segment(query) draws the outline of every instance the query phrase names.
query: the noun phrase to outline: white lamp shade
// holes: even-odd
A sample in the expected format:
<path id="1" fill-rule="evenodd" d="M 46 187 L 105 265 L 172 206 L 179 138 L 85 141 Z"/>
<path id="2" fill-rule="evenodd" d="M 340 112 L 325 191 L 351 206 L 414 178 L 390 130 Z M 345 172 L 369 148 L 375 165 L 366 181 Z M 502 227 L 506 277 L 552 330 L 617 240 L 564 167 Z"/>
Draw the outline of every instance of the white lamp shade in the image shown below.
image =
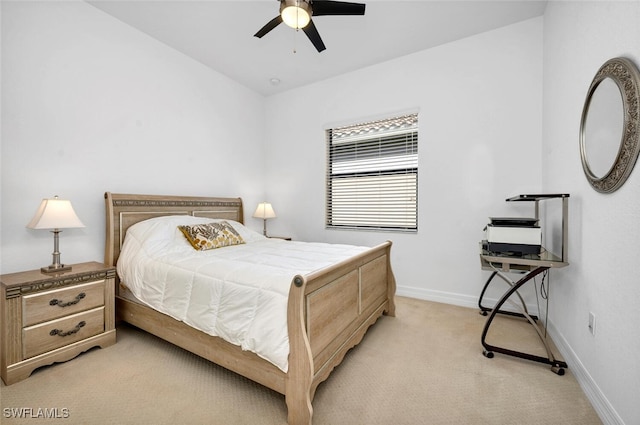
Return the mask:
<path id="1" fill-rule="evenodd" d="M 307 2 L 303 0 L 286 0 L 281 7 L 281 16 L 284 23 L 290 27 L 296 29 L 300 29 L 305 27 L 309 24 L 310 20 L 309 6 Z"/>
<path id="2" fill-rule="evenodd" d="M 259 204 L 258 205 L 253 215 L 253 217 L 265 219 L 274 218 L 276 217 L 276 215 L 271 204 L 269 203 L 264 202 Z"/>
<path id="3" fill-rule="evenodd" d="M 33 229 L 50 229 L 73 228 L 78 228 L 85 227 L 76 214 L 69 200 L 63 200 L 56 197 L 51 199 L 43 199 L 38 209 L 33 217 L 26 227 Z"/>

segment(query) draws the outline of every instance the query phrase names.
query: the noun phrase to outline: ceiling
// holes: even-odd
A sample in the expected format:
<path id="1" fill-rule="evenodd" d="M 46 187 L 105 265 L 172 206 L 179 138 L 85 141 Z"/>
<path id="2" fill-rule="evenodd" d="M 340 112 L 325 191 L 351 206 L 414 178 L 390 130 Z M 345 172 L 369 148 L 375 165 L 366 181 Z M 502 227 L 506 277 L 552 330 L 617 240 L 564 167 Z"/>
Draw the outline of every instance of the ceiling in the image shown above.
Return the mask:
<path id="1" fill-rule="evenodd" d="M 313 19 L 327 49 L 319 54 L 302 31 L 296 31 L 282 24 L 260 39 L 252 36 L 264 25 L 278 14 L 280 3 L 276 0 L 239 0 L 231 1 L 209 0 L 127 0 L 87 1 L 99 9 L 265 96 L 291 89 L 507 25 L 542 15 L 547 2 L 530 0 L 468 1 L 453 1 L 415 0 L 411 1 L 351 0 L 366 3 L 365 16 L 320 16 Z"/>

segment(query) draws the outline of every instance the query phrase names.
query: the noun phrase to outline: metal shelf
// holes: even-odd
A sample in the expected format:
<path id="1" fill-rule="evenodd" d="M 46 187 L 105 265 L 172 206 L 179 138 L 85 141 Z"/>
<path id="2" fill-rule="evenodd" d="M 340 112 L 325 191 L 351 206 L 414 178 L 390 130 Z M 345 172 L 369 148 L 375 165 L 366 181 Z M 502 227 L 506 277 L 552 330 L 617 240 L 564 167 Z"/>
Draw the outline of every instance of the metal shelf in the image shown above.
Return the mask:
<path id="1" fill-rule="evenodd" d="M 543 248 L 539 254 L 513 255 L 505 253 L 495 253 L 484 250 L 481 241 L 480 246 L 480 259 L 482 269 L 493 271 L 483 288 L 478 303 L 482 315 L 489 315 L 482 334 L 481 341 L 484 348 L 483 354 L 490 359 L 496 352 L 551 365 L 551 370 L 560 375 L 564 375 L 564 370 L 567 366 L 566 362 L 556 359 L 546 339 L 546 332 L 542 332 L 537 322 L 539 318 L 529 314 L 524 300 L 517 291 L 529 281 L 535 282 L 534 277 L 542 273 L 546 273 L 550 268 L 564 267 L 568 265 L 568 202 L 569 194 L 523 194 L 506 199 L 507 202 L 519 202 L 526 201 L 535 203 L 535 220 L 539 222 L 539 202 L 551 199 L 562 199 L 562 242 L 561 255 L 559 256 Z M 498 313 L 525 318 L 535 329 L 547 353 L 546 357 L 539 356 L 489 344 L 486 340 L 487 334 L 495 318 Z M 508 283 L 509 287 L 494 307 L 485 307 L 482 303 L 486 290 L 496 275 Z M 524 273 L 522 277 L 515 282 L 505 274 L 511 272 Z M 501 309 L 508 302 L 517 307 L 519 313 Z M 515 302 L 510 299 L 513 294 L 519 298 L 519 303 Z"/>

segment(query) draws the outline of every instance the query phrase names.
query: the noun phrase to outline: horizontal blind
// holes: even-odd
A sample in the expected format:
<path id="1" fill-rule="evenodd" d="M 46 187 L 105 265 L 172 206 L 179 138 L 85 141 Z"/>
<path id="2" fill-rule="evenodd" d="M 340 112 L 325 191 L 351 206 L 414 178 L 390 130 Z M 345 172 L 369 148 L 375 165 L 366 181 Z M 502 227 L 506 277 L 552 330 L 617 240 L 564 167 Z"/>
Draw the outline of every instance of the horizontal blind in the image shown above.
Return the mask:
<path id="1" fill-rule="evenodd" d="M 418 136 L 417 113 L 393 118 L 327 130 L 327 200 L 326 225 L 331 228 L 374 229 L 378 230 L 417 231 Z"/>

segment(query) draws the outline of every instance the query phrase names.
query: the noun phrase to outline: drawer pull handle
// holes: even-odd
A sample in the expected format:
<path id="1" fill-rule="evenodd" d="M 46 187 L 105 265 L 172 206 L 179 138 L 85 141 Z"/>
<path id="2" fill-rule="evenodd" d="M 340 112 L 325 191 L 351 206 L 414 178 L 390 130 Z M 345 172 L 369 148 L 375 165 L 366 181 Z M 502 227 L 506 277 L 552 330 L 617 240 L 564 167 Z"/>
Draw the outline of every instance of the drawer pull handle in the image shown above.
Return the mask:
<path id="1" fill-rule="evenodd" d="M 80 321 L 75 327 L 75 328 L 66 332 L 63 331 L 58 329 L 54 329 L 50 331 L 50 336 L 54 336 L 57 335 L 63 337 L 71 335 L 77 333 L 80 329 L 86 325 L 86 321 Z"/>
<path id="2" fill-rule="evenodd" d="M 86 294 L 83 292 L 76 296 L 74 300 L 65 303 L 60 300 L 56 299 L 53 299 L 48 303 L 52 306 L 58 305 L 60 307 L 66 307 L 77 304 L 81 300 L 86 297 Z"/>

